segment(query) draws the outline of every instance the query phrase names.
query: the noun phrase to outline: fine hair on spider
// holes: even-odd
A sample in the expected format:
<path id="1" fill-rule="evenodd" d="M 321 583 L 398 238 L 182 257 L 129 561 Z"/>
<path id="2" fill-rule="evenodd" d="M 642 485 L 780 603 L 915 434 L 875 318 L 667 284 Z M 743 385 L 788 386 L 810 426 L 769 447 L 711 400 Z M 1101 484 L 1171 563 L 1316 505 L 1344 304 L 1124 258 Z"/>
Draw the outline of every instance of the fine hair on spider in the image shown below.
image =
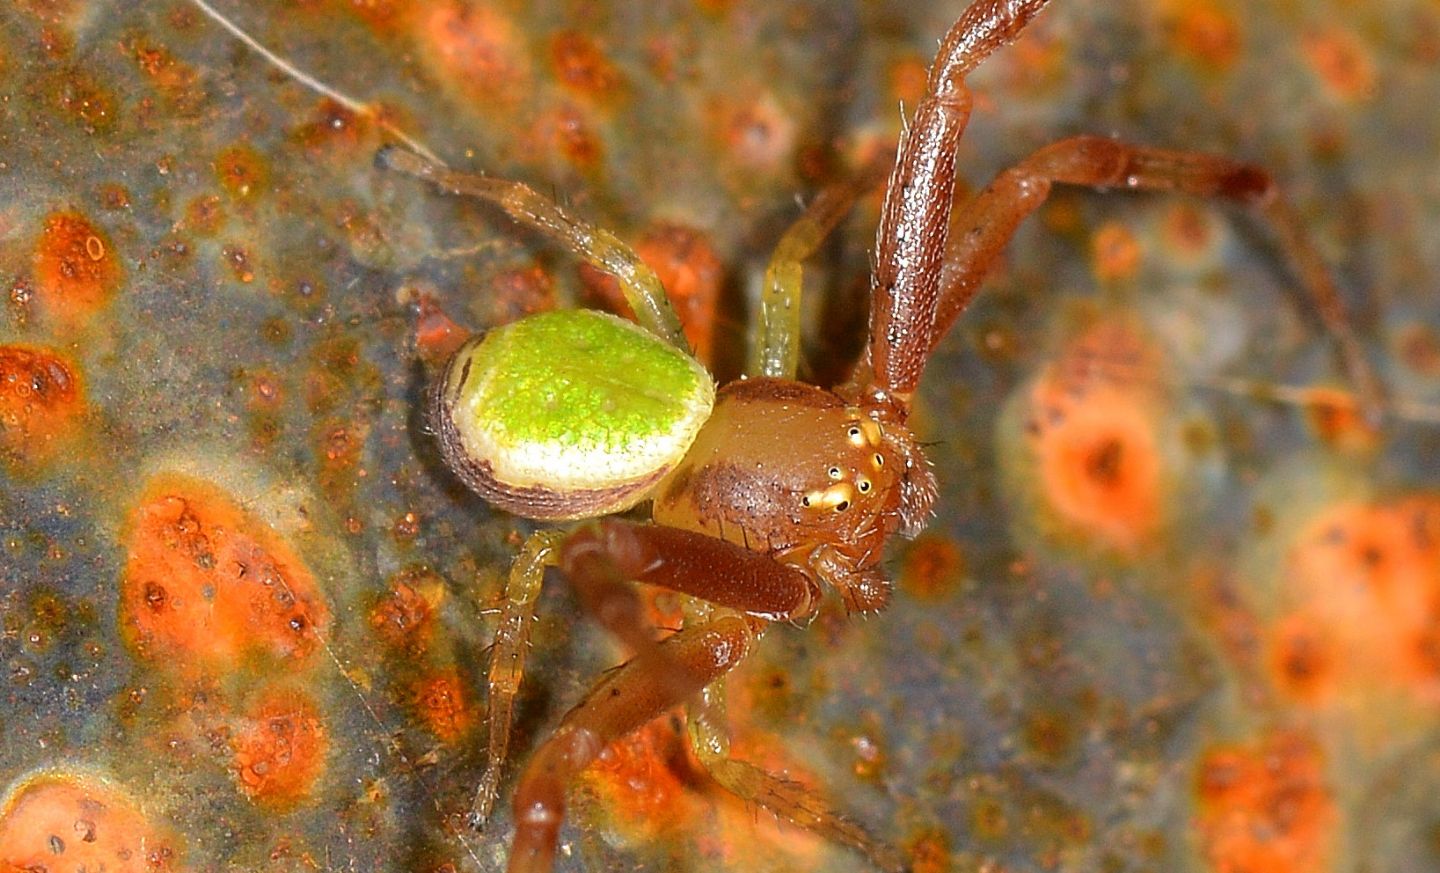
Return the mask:
<path id="1" fill-rule="evenodd" d="M 521 182 L 453 171 L 403 131 L 383 127 L 402 143 L 377 154 L 379 167 L 425 181 L 445 192 L 484 199 L 614 278 L 635 316 L 633 322 L 587 310 L 546 312 L 498 327 L 464 344 L 443 369 L 431 392 L 429 418 L 449 469 L 494 507 L 535 521 L 570 523 L 566 529 L 541 528 L 523 544 L 508 577 L 488 670 L 488 760 L 470 815 L 477 828 L 490 819 L 509 758 L 512 721 L 536 605 L 547 568 L 558 568 L 594 619 L 635 654 L 604 675 L 531 754 L 514 788 L 511 872 L 551 869 L 571 781 L 610 744 L 681 704 L 693 753 L 718 784 L 743 800 L 861 854 L 883 870 L 904 869 L 902 856 L 809 790 L 730 756 L 723 681 L 772 623 L 807 624 L 831 588 L 851 613 L 877 613 L 888 605 L 892 586 L 881 566 L 888 540 L 920 533 L 940 496 L 921 442 L 910 428 L 911 404 L 929 357 L 974 297 L 1020 223 L 1044 202 L 1055 185 L 1188 194 L 1247 206 L 1269 228 L 1333 341 L 1359 407 L 1376 420 L 1389 409 L 1332 278 L 1297 216 L 1265 169 L 1223 156 L 1135 145 L 1096 136 L 1073 136 L 1032 151 L 968 197 L 957 198 L 955 158 L 973 104 L 964 79 L 990 54 L 1014 40 L 1050 0 L 973 0 L 945 35 L 929 72 L 925 95 L 910 113 L 890 169 L 873 255 L 868 342 L 849 380 L 829 391 L 797 380 L 802 264 L 884 170 L 875 165 L 820 193 L 778 243 L 767 271 L 747 376 L 718 387 L 694 359 L 656 274 L 618 237 L 581 219 Z M 646 622 L 635 582 L 691 597 L 686 625 L 662 640 Z M 190 0 L 308 87 L 333 93 L 245 36 L 201 0 Z M 650 522 L 619 519 L 614 514 L 647 503 Z M 378 118 L 366 104 L 351 100 L 352 108 Z"/>

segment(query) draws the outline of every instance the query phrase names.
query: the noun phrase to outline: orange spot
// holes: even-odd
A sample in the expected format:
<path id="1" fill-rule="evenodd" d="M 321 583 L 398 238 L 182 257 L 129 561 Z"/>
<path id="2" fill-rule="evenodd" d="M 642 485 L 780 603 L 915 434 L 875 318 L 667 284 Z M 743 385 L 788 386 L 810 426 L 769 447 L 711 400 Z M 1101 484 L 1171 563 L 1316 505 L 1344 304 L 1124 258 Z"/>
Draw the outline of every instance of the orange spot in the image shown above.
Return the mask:
<path id="1" fill-rule="evenodd" d="M 475 712 L 467 698 L 464 682 L 457 670 L 447 670 L 425 676 L 414 685 L 413 698 L 415 710 L 430 732 L 443 742 L 453 743 L 464 737 L 475 723 Z"/>
<path id="2" fill-rule="evenodd" d="M 225 213 L 221 206 L 221 198 L 214 194 L 197 196 L 187 205 L 183 224 L 185 228 L 203 236 L 214 236 L 225 222 Z"/>
<path id="3" fill-rule="evenodd" d="M 47 312 L 64 326 L 73 327 L 83 323 L 109 302 L 124 279 L 119 257 L 106 237 L 83 216 L 74 212 L 51 213 L 45 220 L 42 233 L 32 260 L 38 295 Z"/>
<path id="4" fill-rule="evenodd" d="M 700 361 L 711 364 L 717 306 L 724 275 L 723 263 L 708 238 L 702 231 L 683 225 L 663 223 L 649 229 L 635 247 L 636 253 L 657 275 L 680 319 L 686 336 Z M 633 316 L 613 277 L 585 265 L 580 269 L 583 281 L 602 298 L 607 308 L 629 317 Z"/>
<path id="5" fill-rule="evenodd" d="M 1233 12 L 1212 0 L 1168 0 L 1165 13 L 1173 48 L 1177 53 L 1190 59 L 1209 72 L 1220 73 L 1229 70 L 1239 57 L 1242 40 L 1239 21 Z"/>
<path id="6" fill-rule="evenodd" d="M 1440 497 L 1418 496 L 1389 504 L 1341 503 L 1322 512 L 1307 525 L 1288 550 L 1285 571 L 1286 594 L 1295 611 L 1277 627 L 1271 656 L 1279 687 L 1302 699 L 1321 704 L 1341 695 L 1366 700 L 1378 690 L 1391 689 L 1429 701 L 1440 700 L 1440 664 L 1436 661 L 1435 630 L 1440 614 Z"/>
<path id="7" fill-rule="evenodd" d="M 113 93 L 100 84 L 89 72 L 72 68 L 62 73 L 59 78 L 56 93 L 58 105 L 64 114 L 79 125 L 86 133 L 93 134 L 107 131 L 112 128 L 117 116 L 117 100 Z"/>
<path id="8" fill-rule="evenodd" d="M 402 647 L 416 654 L 426 651 L 434 631 L 434 611 L 443 597 L 445 581 L 428 569 L 413 569 L 400 572 L 391 580 L 389 590 L 368 612 L 370 626 L 387 645 Z"/>
<path id="9" fill-rule="evenodd" d="M 236 145 L 223 150 L 217 157 L 214 164 L 214 169 L 217 179 L 221 185 L 233 198 L 244 200 L 253 198 L 261 194 L 268 176 L 263 158 L 249 145 Z"/>
<path id="10" fill-rule="evenodd" d="M 1150 543 L 1163 524 L 1161 510 L 1164 473 L 1158 434 L 1158 402 L 1162 396 L 1155 379 L 1162 366 L 1160 353 L 1128 318 L 1099 322 L 1072 341 L 1031 386 L 1024 427 L 1035 466 L 1041 503 L 1068 536 L 1077 536 L 1121 553 L 1134 554 Z"/>
<path id="11" fill-rule="evenodd" d="M 1149 415 L 1135 404 L 1133 395 L 1111 389 L 1094 390 L 1082 401 L 1071 405 L 1047 426 L 1043 426 L 1035 447 L 1044 489 L 1054 510 L 1089 534 L 1128 553 L 1137 550 L 1158 528 L 1158 495 L 1161 472 L 1154 431 Z"/>
<path id="12" fill-rule="evenodd" d="M 525 99 L 533 90 L 523 34 L 512 21 L 490 5 L 475 3 L 439 2 L 417 21 L 417 38 L 420 43 L 418 55 L 433 64 L 440 80 L 481 106 L 511 107 Z"/>
<path id="13" fill-rule="evenodd" d="M 1399 330 L 1396 343 L 1398 356 L 1411 371 L 1431 379 L 1440 377 L 1440 337 L 1432 326 L 1423 322 L 1415 322 L 1406 325 Z"/>
<path id="14" fill-rule="evenodd" d="M 1322 703 L 1334 697 L 1337 689 L 1336 673 L 1344 657 L 1335 644 L 1311 618 L 1303 613 L 1284 618 L 1277 626 L 1271 664 L 1278 688 L 1291 696 L 1312 704 Z"/>
<path id="15" fill-rule="evenodd" d="M 688 765 L 685 749 L 670 719 L 661 718 L 610 744 L 581 778 L 598 797 L 611 821 L 628 840 L 650 841 L 687 832 L 705 809 L 703 801 L 688 790 L 681 773 Z"/>
<path id="16" fill-rule="evenodd" d="M 1141 247 L 1134 234 L 1121 223 L 1112 221 L 1101 226 L 1094 235 L 1091 243 L 1093 268 L 1097 278 L 1103 281 L 1115 281 L 1133 278 L 1139 266 L 1141 255 Z"/>
<path id="17" fill-rule="evenodd" d="M 0 346 L 0 457 L 36 464 L 50 458 L 73 434 L 83 408 L 82 389 L 73 364 L 49 349 L 21 346 Z"/>
<path id="18" fill-rule="evenodd" d="M 927 828 L 909 841 L 908 849 L 911 873 L 948 873 L 953 869 L 950 860 L 950 839 L 944 831 L 937 828 Z"/>
<path id="19" fill-rule="evenodd" d="M 560 156 L 579 169 L 592 171 L 599 163 L 603 153 L 603 147 L 587 115 L 573 105 L 563 104 L 542 114 L 536 121 L 535 135 L 543 154 L 551 154 Z"/>
<path id="20" fill-rule="evenodd" d="M 771 172 L 781 169 L 794 154 L 797 136 L 796 122 L 784 112 L 771 93 L 762 89 L 740 90 L 758 95 L 748 102 L 723 102 L 712 113 L 718 124 L 718 139 L 727 156 L 746 167 Z"/>
<path id="21" fill-rule="evenodd" d="M 1017 41 L 998 59 L 1005 70 L 1005 88 L 1023 93 L 1042 94 L 1064 80 L 1067 70 L 1067 56 L 1066 45 L 1055 33 L 1037 29 L 1024 31 Z M 995 108 L 994 103 L 986 100 L 985 109 L 992 112 Z"/>
<path id="22" fill-rule="evenodd" d="M 209 483 L 178 475 L 163 475 L 150 482 L 127 517 L 125 543 L 127 558 L 120 582 L 121 625 L 129 642 L 141 656 L 180 674 L 235 670 L 251 655 L 300 661 L 310 654 L 329 617 L 310 572 L 275 531 L 240 508 L 230 496 Z"/>
<path id="23" fill-rule="evenodd" d="M 964 553 L 958 544 L 942 534 L 926 533 L 917 538 L 905 552 L 899 581 L 905 591 L 920 600 L 938 600 L 949 596 L 959 585 L 963 578 L 966 566 Z"/>
<path id="24" fill-rule="evenodd" d="M 1217 222 L 1213 213 L 1198 205 L 1188 202 L 1176 202 L 1167 207 L 1161 223 L 1160 238 L 1165 253 L 1168 258 L 1184 266 L 1193 267 L 1215 260 L 1222 235 L 1217 228 Z"/>
<path id="25" fill-rule="evenodd" d="M 382 34 L 403 24 L 417 5 L 407 0 L 330 0 L 331 5 L 353 14 L 378 33 Z"/>
<path id="26" fill-rule="evenodd" d="M 888 70 L 888 76 L 890 92 L 890 103 L 912 107 L 916 106 L 926 93 L 928 85 L 928 65 L 918 57 L 908 56 L 893 63 Z"/>
<path id="27" fill-rule="evenodd" d="M 550 54 L 557 78 L 562 85 L 579 94 L 602 99 L 612 97 L 621 84 L 620 74 L 593 39 L 584 33 L 573 31 L 561 31 L 550 40 Z"/>
<path id="28" fill-rule="evenodd" d="M 429 363 L 437 364 L 446 360 L 469 338 L 470 333 L 450 319 L 432 295 L 423 293 L 418 296 L 415 332 L 417 348 L 421 356 Z"/>
<path id="29" fill-rule="evenodd" d="M 173 54 L 163 46 L 145 42 L 140 38 L 133 38 L 122 47 L 130 53 L 139 68 L 153 86 L 164 96 L 181 107 L 181 111 L 187 113 L 196 107 L 203 95 L 197 87 L 198 77 L 192 67 L 177 60 Z"/>
<path id="30" fill-rule="evenodd" d="M 233 724 L 231 741 L 234 773 L 240 788 L 252 801 L 270 808 L 286 809 L 295 806 L 311 794 L 315 784 L 324 771 L 329 747 L 328 737 L 315 705 L 305 693 L 293 688 L 270 691 Z"/>
<path id="31" fill-rule="evenodd" d="M 1353 102 L 1374 96 L 1377 83 L 1377 71 L 1373 60 L 1364 44 L 1351 31 L 1332 25 L 1322 30 L 1308 33 L 1302 39 L 1303 50 L 1307 60 L 1330 94 L 1339 100 Z"/>
<path id="32" fill-rule="evenodd" d="M 75 775 L 49 774 L 29 779 L 12 789 L 0 807 L 0 870 L 22 873 L 45 871 L 52 873 L 79 873 L 103 870 L 112 873 L 164 873 L 181 870 L 179 842 L 153 825 L 130 797 L 96 779 Z"/>
<path id="33" fill-rule="evenodd" d="M 1319 438 L 1333 447 L 1351 452 L 1364 453 L 1378 448 L 1381 443 L 1381 434 L 1378 424 L 1369 422 L 1361 413 L 1358 402 L 1352 393 L 1333 389 L 1314 388 L 1307 391 L 1307 419 L 1312 429 Z"/>
<path id="34" fill-rule="evenodd" d="M 551 274 L 538 264 L 526 267 L 507 270 L 497 274 L 488 284 L 487 299 L 491 322 L 499 324 L 512 322 L 530 314 L 555 308 L 557 304 L 555 282 Z"/>
<path id="35" fill-rule="evenodd" d="M 1220 746 L 1205 753 L 1197 775 L 1198 805 L 1196 825 L 1204 857 L 1212 870 L 1222 873 L 1317 873 L 1330 869 L 1332 849 L 1330 836 L 1339 820 L 1332 790 L 1325 784 L 1323 755 L 1314 741 L 1304 734 L 1284 732 L 1270 735 L 1256 745 Z"/>
<path id="36" fill-rule="evenodd" d="M 326 419 L 318 423 L 314 436 L 320 455 L 318 481 L 324 491 L 334 497 L 347 498 L 352 494 L 360 479 L 367 475 L 365 468 L 361 465 L 366 441 L 369 435 L 370 424 L 363 420 L 348 421 L 335 419 Z"/>
<path id="37" fill-rule="evenodd" d="M 327 98 L 321 102 L 313 119 L 295 130 L 294 135 L 297 142 L 312 153 L 335 148 L 350 152 L 362 143 L 362 119 L 345 107 Z"/>

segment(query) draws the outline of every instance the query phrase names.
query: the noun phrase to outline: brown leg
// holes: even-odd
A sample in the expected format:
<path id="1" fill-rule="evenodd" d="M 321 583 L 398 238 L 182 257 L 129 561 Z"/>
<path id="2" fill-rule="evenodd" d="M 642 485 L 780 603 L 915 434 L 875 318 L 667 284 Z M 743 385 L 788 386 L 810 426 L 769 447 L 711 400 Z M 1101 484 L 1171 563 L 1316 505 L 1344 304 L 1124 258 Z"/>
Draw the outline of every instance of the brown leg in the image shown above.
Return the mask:
<path id="1" fill-rule="evenodd" d="M 889 184 L 877 233 L 876 262 L 873 275 L 869 360 L 875 378 L 869 380 L 869 406 L 902 421 L 928 355 L 954 191 L 956 149 L 970 114 L 971 100 L 963 80 L 986 56 L 1014 39 L 1048 0 L 977 0 L 968 7 L 946 35 L 929 74 L 928 89 L 900 143 L 899 154 Z"/>
<path id="2" fill-rule="evenodd" d="M 629 733 L 705 688 L 739 663 L 751 650 L 755 632 L 749 619 L 729 615 L 695 628 L 687 628 L 645 651 L 604 678 L 564 719 L 553 735 L 536 751 L 520 778 L 514 801 L 516 832 L 508 868 L 511 873 L 547 873 L 551 869 L 558 833 L 565 811 L 565 794 L 572 779 L 592 762 L 609 743 Z"/>
<path id="3" fill-rule="evenodd" d="M 949 254 L 930 347 L 941 338 L 972 299 L 1021 221 L 1043 203 L 1055 183 L 1099 188 L 1181 193 L 1205 197 L 1220 197 L 1252 207 L 1270 226 L 1339 348 L 1344 366 L 1366 406 L 1376 410 L 1384 393 L 1353 332 L 1345 307 L 1326 267 L 1270 175 L 1260 167 L 1209 154 L 1138 147 L 1100 137 L 1080 136 L 1059 141 L 1038 151 L 1002 174 L 956 211 L 955 224 L 960 237 L 949 241 Z"/>
<path id="4" fill-rule="evenodd" d="M 821 592 L 805 574 L 765 556 L 701 534 L 666 527 L 603 519 L 567 535 L 553 530 L 536 533 L 526 543 L 512 566 L 491 655 L 489 681 L 487 766 L 473 802 L 470 818 L 473 827 L 482 826 L 491 813 L 508 752 L 514 701 L 522 679 L 534 609 L 547 567 L 559 566 L 584 606 L 607 629 L 637 654 L 658 648 L 631 582 L 643 582 L 687 594 L 766 620 L 802 621 L 814 613 Z M 682 675 L 681 687 L 668 690 L 679 694 L 685 688 Z"/>

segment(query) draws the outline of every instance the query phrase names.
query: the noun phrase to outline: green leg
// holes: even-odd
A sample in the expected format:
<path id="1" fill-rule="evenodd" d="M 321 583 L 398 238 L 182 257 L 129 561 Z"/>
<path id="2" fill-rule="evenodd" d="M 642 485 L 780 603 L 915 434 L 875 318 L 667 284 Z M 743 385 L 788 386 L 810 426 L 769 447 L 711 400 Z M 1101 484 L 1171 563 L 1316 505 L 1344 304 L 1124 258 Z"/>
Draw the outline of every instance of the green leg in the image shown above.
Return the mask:
<path id="1" fill-rule="evenodd" d="M 475 827 L 482 826 L 492 812 L 508 751 L 515 696 L 522 680 L 536 600 L 540 593 L 546 568 L 557 564 L 555 549 L 566 537 L 563 531 L 545 530 L 531 535 L 512 564 L 505 591 L 500 623 L 493 641 L 488 681 L 488 745 L 487 766 L 472 804 L 470 819 Z"/>
<path id="2" fill-rule="evenodd" d="M 450 193 L 479 197 L 498 205 L 513 218 L 555 240 L 595 267 L 613 276 L 640 324 L 652 333 L 684 351 L 690 352 L 678 319 L 656 275 L 633 250 L 612 233 L 584 222 L 521 182 L 456 172 L 402 148 L 388 147 L 376 157 L 381 166 L 425 180 Z"/>
<path id="3" fill-rule="evenodd" d="M 800 335 L 800 305 L 803 283 L 802 266 L 839 222 L 848 214 L 856 200 L 882 179 L 893 158 L 887 153 L 872 161 L 854 178 L 825 188 L 786 232 L 773 252 L 765 274 L 761 300 L 758 336 L 753 344 L 747 370 L 749 374 L 778 378 L 793 379 L 797 373 Z"/>

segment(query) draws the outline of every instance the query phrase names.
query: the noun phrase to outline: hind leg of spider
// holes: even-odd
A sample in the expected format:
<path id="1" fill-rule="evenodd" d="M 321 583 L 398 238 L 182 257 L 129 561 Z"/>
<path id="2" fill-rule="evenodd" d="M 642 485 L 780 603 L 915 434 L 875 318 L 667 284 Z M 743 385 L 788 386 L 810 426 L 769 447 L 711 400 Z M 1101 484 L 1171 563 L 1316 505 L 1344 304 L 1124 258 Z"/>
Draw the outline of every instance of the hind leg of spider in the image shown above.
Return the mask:
<path id="1" fill-rule="evenodd" d="M 517 221 L 555 240 L 596 268 L 613 276 L 640 324 L 649 331 L 685 351 L 690 351 L 678 319 L 655 272 L 627 245 L 612 233 L 583 221 L 523 183 L 473 174 L 457 172 L 403 148 L 388 146 L 376 155 L 378 166 L 428 181 L 447 193 L 481 198 L 497 205 Z"/>
<path id="2" fill-rule="evenodd" d="M 558 567 L 567 578 L 585 610 L 631 651 L 641 653 L 655 648 L 654 633 L 645 620 L 640 599 L 630 582 L 639 581 L 692 595 L 767 620 L 801 620 L 813 613 L 820 591 L 806 575 L 761 555 L 709 537 L 678 529 L 604 519 L 570 533 L 542 530 L 527 540 L 511 567 L 491 654 L 488 682 L 488 760 L 468 816 L 472 827 L 481 827 L 491 814 L 508 756 L 514 704 L 523 676 L 535 606 L 547 567 Z"/>
<path id="3" fill-rule="evenodd" d="M 730 614 L 694 628 L 686 628 L 643 652 L 601 680 L 581 702 L 565 716 L 557 730 L 538 748 L 520 776 L 514 799 L 516 831 L 508 868 L 511 873 L 544 873 L 551 870 L 559 829 L 564 817 L 566 792 L 574 777 L 592 763 L 609 743 L 630 733 L 722 677 L 750 652 L 756 635 L 755 620 Z"/>
<path id="4" fill-rule="evenodd" d="M 687 706 L 687 727 L 691 746 L 703 767 L 719 785 L 743 801 L 763 807 L 781 818 L 836 844 L 847 846 L 860 852 L 880 869 L 888 871 L 904 870 L 903 860 L 895 848 L 877 840 L 858 825 L 839 813 L 818 793 L 798 783 L 731 756 L 726 714 L 724 682 L 715 682 L 703 689 Z"/>
<path id="5" fill-rule="evenodd" d="M 1002 173 L 966 203 L 957 207 L 932 332 L 922 353 L 926 356 L 972 299 L 1021 221 L 1045 201 L 1054 184 L 1153 192 L 1172 192 L 1227 200 L 1251 207 L 1272 228 L 1281 250 L 1298 275 L 1304 289 L 1337 346 L 1343 368 L 1367 410 L 1376 415 L 1383 401 L 1383 387 L 1365 357 L 1341 296 L 1316 249 L 1270 175 L 1260 167 L 1212 154 L 1141 147 L 1101 137 L 1077 136 L 1044 147 Z"/>

